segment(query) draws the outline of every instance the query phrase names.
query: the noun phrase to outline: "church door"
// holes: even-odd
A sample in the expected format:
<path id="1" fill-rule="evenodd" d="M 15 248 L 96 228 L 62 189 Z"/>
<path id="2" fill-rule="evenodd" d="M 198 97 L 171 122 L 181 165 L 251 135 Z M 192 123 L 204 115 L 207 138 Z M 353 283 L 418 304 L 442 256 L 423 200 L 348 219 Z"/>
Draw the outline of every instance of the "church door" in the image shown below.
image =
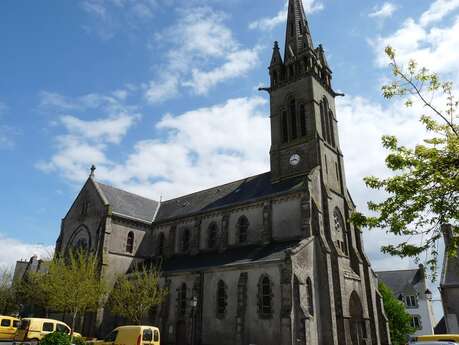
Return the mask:
<path id="1" fill-rule="evenodd" d="M 363 339 L 367 336 L 364 333 L 365 325 L 363 315 L 363 311 L 360 299 L 354 291 L 351 295 L 349 306 L 351 319 L 350 320 L 350 333 L 352 345 L 361 345 L 365 344 L 365 340 Z"/>
<path id="2" fill-rule="evenodd" d="M 186 326 L 185 321 L 179 321 L 176 326 L 176 345 L 187 345 L 186 332 Z"/>

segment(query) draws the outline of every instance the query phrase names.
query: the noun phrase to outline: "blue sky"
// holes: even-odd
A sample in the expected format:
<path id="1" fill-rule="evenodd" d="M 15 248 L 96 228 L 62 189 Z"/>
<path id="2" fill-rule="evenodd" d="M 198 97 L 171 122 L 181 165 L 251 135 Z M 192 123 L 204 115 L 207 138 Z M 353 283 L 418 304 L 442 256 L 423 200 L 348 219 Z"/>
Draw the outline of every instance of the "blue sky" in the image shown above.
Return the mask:
<path id="1" fill-rule="evenodd" d="M 5 0 L 0 2 L 0 153 L 3 163 L 0 172 L 0 264 L 11 264 L 17 259 L 49 250 L 58 236 L 60 223 L 89 172 L 91 163 L 97 164 L 96 177 L 106 182 L 155 199 L 172 197 L 268 170 L 269 133 L 267 96 L 257 91 L 258 86 L 268 84 L 268 68 L 274 39 L 283 44 L 285 25 L 285 0 L 116 0 L 44 1 Z M 415 114 L 400 109 L 399 104 L 384 102 L 379 90 L 388 74 L 383 49 L 387 43 L 396 46 L 402 63 L 413 57 L 453 81 L 458 81 L 459 0 L 400 0 L 396 2 L 370 1 L 304 0 L 315 45 L 322 43 L 334 73 L 333 85 L 336 90 L 346 93 L 346 97 L 338 100 L 338 116 L 349 187 L 359 207 L 365 210 L 365 201 L 380 196 L 364 189 L 362 176 L 386 173 L 383 166 L 384 152 L 380 147 L 380 135 L 388 133 L 400 135 L 407 144 L 417 143 L 424 134 L 417 123 Z M 411 263 L 379 255 L 379 246 L 390 239 L 383 232 L 366 237 L 365 245 L 377 269 L 407 267 Z"/>

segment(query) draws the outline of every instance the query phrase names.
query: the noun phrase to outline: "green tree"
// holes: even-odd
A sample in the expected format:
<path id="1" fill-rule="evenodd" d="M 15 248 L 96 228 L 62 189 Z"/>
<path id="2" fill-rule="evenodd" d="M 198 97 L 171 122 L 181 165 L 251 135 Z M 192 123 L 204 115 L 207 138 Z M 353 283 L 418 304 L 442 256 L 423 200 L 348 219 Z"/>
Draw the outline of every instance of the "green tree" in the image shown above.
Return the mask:
<path id="1" fill-rule="evenodd" d="M 403 345 L 407 343 L 408 336 L 416 331 L 411 325 L 412 318 L 407 312 L 403 303 L 396 298 L 395 298 L 391 289 L 383 283 L 379 283 L 378 289 L 382 296 L 385 313 L 388 319 L 392 345 Z"/>
<path id="2" fill-rule="evenodd" d="M 45 284 L 46 274 L 42 272 L 29 272 L 21 279 L 13 282 L 13 287 L 15 296 L 17 303 L 23 306 L 30 308 L 36 313 L 37 309 L 44 311 L 44 316 L 48 317 L 49 296 L 48 292 L 45 288 Z"/>
<path id="3" fill-rule="evenodd" d="M 400 66 L 397 61 L 395 51 L 390 47 L 386 47 L 386 53 L 390 60 L 394 80 L 382 88 L 385 99 L 397 97 L 404 98 L 405 106 L 413 109 L 414 104 L 421 105 L 426 113 L 419 115 L 419 119 L 426 129 L 428 136 L 423 142 L 412 148 L 401 145 L 395 136 L 384 136 L 381 143 L 389 152 L 385 162 L 388 169 L 392 171 L 392 176 L 385 178 L 371 176 L 364 179 L 367 186 L 372 189 L 385 191 L 387 197 L 381 202 L 369 202 L 368 207 L 375 215 L 367 216 L 357 213 L 353 215 L 352 220 L 358 227 L 378 228 L 403 237 L 401 243 L 382 246 L 382 252 L 401 257 L 412 257 L 419 261 L 422 254 L 427 255 L 425 262 L 435 277 L 438 260 L 437 242 L 441 237 L 441 225 L 449 223 L 455 225 L 459 224 L 459 127 L 456 123 L 458 103 L 453 93 L 453 84 L 449 82 L 441 82 L 438 75 L 418 66 L 415 61 L 410 61 L 407 67 Z M 451 247 L 450 254 L 455 253 L 459 242 L 458 236 Z M 459 230 L 456 226 L 455 230 L 459 235 Z"/>
<path id="4" fill-rule="evenodd" d="M 63 256 L 56 255 L 50 263 L 48 270 L 44 278 L 39 280 L 40 287 L 45 293 L 47 297 L 48 306 L 55 311 L 60 312 L 70 312 L 72 319 L 72 335 L 75 328 L 77 317 L 88 311 L 95 311 L 100 306 L 106 291 L 105 285 L 99 274 L 99 264 L 96 256 L 84 250 L 78 250 L 76 251 L 70 251 L 67 255 Z"/>
<path id="5" fill-rule="evenodd" d="M 159 287 L 160 275 L 160 269 L 156 267 L 149 269 L 144 267 L 128 275 L 120 275 L 110 295 L 109 304 L 111 310 L 114 315 L 118 315 L 125 318 L 130 322 L 137 324 L 141 324 L 143 316 L 147 314 L 154 306 L 161 304 L 168 293 L 167 289 Z"/>
<path id="6" fill-rule="evenodd" d="M 0 313 L 7 314 L 11 312 L 16 311 L 18 305 L 16 304 L 14 290 L 12 282 L 13 280 L 13 275 L 11 270 L 7 268 L 0 268 Z"/>

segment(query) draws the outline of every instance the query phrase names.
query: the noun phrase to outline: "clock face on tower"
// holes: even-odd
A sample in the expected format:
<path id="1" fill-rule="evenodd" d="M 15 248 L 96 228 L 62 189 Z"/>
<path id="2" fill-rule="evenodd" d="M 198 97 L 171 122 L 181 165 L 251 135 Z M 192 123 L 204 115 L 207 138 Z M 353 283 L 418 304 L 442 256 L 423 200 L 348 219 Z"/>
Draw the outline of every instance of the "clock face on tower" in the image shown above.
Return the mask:
<path id="1" fill-rule="evenodd" d="M 301 158 L 298 154 L 294 154 L 290 157 L 289 162 L 291 166 L 297 166 L 300 162 Z"/>

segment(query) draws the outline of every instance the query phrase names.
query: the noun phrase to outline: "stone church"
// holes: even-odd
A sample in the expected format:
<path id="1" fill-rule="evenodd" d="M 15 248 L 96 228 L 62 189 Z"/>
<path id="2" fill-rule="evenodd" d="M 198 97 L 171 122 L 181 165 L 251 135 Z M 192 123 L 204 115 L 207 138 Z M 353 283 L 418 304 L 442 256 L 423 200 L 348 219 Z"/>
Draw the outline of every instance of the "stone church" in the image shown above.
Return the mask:
<path id="1" fill-rule="evenodd" d="M 269 172 L 163 202 L 147 199 L 96 181 L 93 171 L 62 222 L 60 235 L 56 245 L 56 252 L 62 252 L 74 246 L 85 246 L 100 257 L 102 277 L 112 285 L 117 274 L 127 273 L 140 264 L 162 260 L 163 284 L 171 291 L 163 304 L 148 315 L 145 321 L 160 326 L 163 344 L 276 345 L 306 344 L 311 345 L 388 345 L 390 341 L 381 298 L 377 290 L 377 280 L 363 249 L 361 232 L 350 223 L 349 218 L 355 207 L 346 186 L 343 156 L 340 148 L 334 90 L 331 83 L 332 73 L 321 45 L 314 47 L 301 0 L 289 0 L 284 55 L 275 42 L 269 70 L 271 86 L 267 88 L 270 98 L 271 143 Z M 103 335 L 119 321 L 102 308 L 85 327 Z M 194 309 L 190 301 L 194 299 L 198 303 Z"/>

